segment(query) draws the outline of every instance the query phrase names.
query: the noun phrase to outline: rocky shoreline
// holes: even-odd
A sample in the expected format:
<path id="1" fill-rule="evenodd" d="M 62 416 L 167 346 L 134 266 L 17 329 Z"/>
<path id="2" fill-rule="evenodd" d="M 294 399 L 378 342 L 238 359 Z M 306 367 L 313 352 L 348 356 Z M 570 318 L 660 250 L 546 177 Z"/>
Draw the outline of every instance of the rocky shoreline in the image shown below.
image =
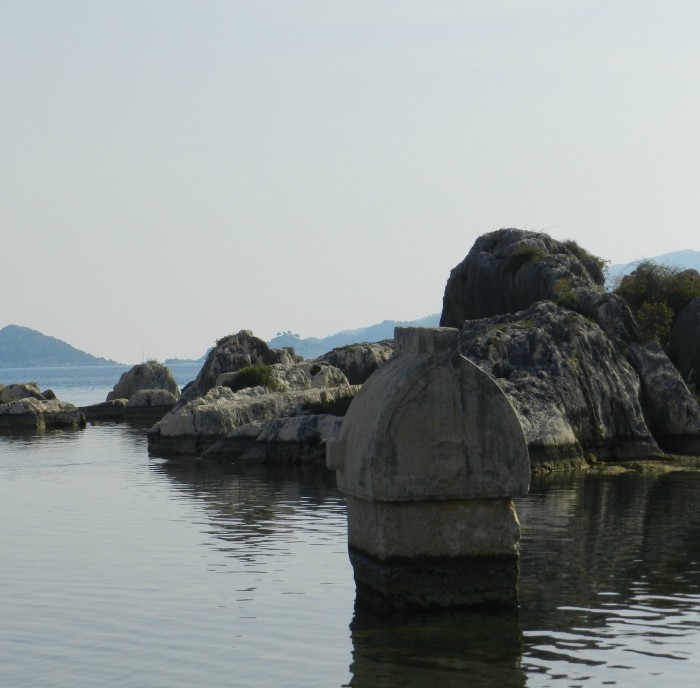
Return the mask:
<path id="1" fill-rule="evenodd" d="M 674 457 L 700 455 L 700 409 L 697 402 L 700 341 L 700 297 L 693 300 L 675 320 L 668 357 L 658 344 L 644 340 L 626 301 L 606 290 L 600 264 L 584 250 L 540 233 L 505 228 L 480 237 L 463 261 L 453 269 L 446 284 L 441 325 L 459 329 L 459 351 L 498 383 L 516 412 L 524 431 L 533 472 L 567 470 L 660 459 L 664 465 L 680 465 Z M 196 379 L 180 391 L 166 366 L 153 361 L 136 366 L 122 376 L 104 402 L 79 409 L 29 385 L 0 385 L 0 428 L 5 432 L 23 428 L 84 427 L 85 422 L 148 422 L 148 445 L 151 456 L 268 464 L 325 465 L 325 444 L 339 435 L 345 412 L 363 383 L 393 355 L 393 340 L 341 347 L 307 362 L 290 348 L 274 349 L 246 329 L 219 340 L 207 356 Z"/>

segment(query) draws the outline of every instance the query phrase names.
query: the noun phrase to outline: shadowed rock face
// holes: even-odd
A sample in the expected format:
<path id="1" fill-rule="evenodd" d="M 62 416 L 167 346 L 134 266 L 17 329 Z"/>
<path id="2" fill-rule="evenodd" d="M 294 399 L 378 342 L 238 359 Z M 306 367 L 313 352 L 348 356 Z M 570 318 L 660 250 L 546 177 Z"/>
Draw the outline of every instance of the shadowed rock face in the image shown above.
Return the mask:
<path id="1" fill-rule="evenodd" d="M 527 232 L 519 229 L 502 229 L 479 237 L 465 259 L 451 271 L 444 294 L 440 326 L 461 327 L 465 320 L 521 311 L 539 300 L 562 301 L 571 297 L 575 289 L 583 289 L 604 295 L 604 275 L 595 263 L 583 263 L 563 244 L 542 233 Z"/>
<path id="2" fill-rule="evenodd" d="M 549 301 L 563 311 L 573 312 L 597 324 L 601 328 L 596 340 L 608 339 L 607 348 L 626 360 L 636 374 L 638 381 L 622 398 L 629 401 L 633 389 L 639 389 L 637 406 L 641 406 L 647 427 L 662 448 L 681 453 L 697 453 L 700 445 L 700 408 L 677 371 L 658 347 L 641 341 L 639 331 L 630 310 L 622 298 L 604 291 L 601 269 L 581 251 L 576 252 L 545 234 L 513 229 L 503 229 L 481 236 L 464 260 L 452 270 L 446 286 L 441 324 L 465 329 L 460 343 L 467 356 L 474 343 L 469 341 L 470 321 L 521 312 L 540 302 Z M 542 418 L 541 429 L 528 437 L 531 453 L 553 460 L 559 455 L 564 463 L 580 460 L 581 451 L 575 450 L 577 441 L 585 453 L 617 456 L 623 447 L 634 448 L 632 454 L 654 445 L 644 440 L 644 432 L 635 431 L 627 438 L 631 420 L 638 414 L 630 405 L 622 415 L 608 406 L 606 401 L 617 387 L 628 387 L 628 382 L 616 379 L 621 369 L 617 362 L 610 368 L 607 353 L 598 375 L 581 378 L 574 386 L 564 383 L 565 395 L 555 386 L 561 381 L 537 352 L 542 351 L 541 345 L 524 358 L 523 351 L 509 350 L 514 359 L 497 360 L 490 354 L 491 375 L 504 380 L 499 371 L 507 367 L 514 376 L 520 373 L 530 379 L 506 390 L 514 405 L 529 408 L 534 417 Z M 533 326 L 546 330 L 546 348 L 554 359 L 564 359 L 568 350 L 580 346 L 572 341 L 565 328 L 554 327 L 550 317 L 550 323 L 540 322 Z M 597 345 L 593 350 L 577 352 L 587 358 L 582 368 L 592 373 L 597 365 L 592 353 L 604 351 Z M 576 407 L 594 412 L 593 424 L 576 420 Z M 574 442 L 563 442 L 561 419 L 570 427 Z M 533 443 L 536 436 L 550 439 L 543 445 Z M 563 377 L 574 384 L 574 378 L 570 369 Z M 522 328 L 529 318 L 519 316 Z M 618 428 L 616 424 L 624 417 L 629 419 Z M 590 400 L 582 407 L 579 402 L 584 397 Z M 499 323 L 493 321 L 487 325 L 487 330 Z M 557 432 L 544 431 L 548 425 Z M 515 346 L 516 337 L 508 345 Z M 591 433 L 597 428 L 602 434 Z"/>
<path id="3" fill-rule="evenodd" d="M 675 365 L 679 369 L 687 384 L 695 390 L 696 394 L 700 395 L 700 297 L 692 300 L 678 315 L 675 321 L 671 332 L 669 346 L 669 356 Z"/>

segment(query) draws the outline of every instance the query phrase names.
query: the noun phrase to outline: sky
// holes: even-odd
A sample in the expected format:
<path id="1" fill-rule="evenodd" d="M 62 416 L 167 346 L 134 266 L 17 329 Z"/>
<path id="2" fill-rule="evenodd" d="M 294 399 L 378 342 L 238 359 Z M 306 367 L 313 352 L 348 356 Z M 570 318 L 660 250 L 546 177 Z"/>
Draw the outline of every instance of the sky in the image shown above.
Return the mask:
<path id="1" fill-rule="evenodd" d="M 3 289 L 0 323 L 31 327 L 98 356 L 132 364 L 150 358 L 198 358 L 222 336 L 247 328 L 266 340 L 283 330 L 317 337 L 386 320 L 410 320 L 441 311 L 445 281 L 479 235 L 505 226 L 545 232 L 558 239 L 570 239 L 617 264 L 686 248 L 699 249 L 700 111 L 700 4 L 693 0 L 359 0 L 347 3 L 324 0 L 0 0 L 0 244 Z"/>

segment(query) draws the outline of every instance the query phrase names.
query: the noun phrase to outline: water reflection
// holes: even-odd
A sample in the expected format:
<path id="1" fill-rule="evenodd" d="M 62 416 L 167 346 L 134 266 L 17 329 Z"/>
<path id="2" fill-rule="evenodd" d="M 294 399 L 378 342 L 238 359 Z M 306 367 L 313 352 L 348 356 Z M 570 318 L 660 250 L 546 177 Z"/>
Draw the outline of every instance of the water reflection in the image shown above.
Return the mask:
<path id="1" fill-rule="evenodd" d="M 315 511 L 319 517 L 335 516 L 344 521 L 345 514 L 344 501 L 337 489 L 334 474 L 322 468 L 285 466 L 242 466 L 200 461 L 162 461 L 152 460 L 150 464 L 152 470 L 165 476 L 181 491 L 205 504 L 209 515 L 210 534 L 223 541 L 220 548 L 225 551 L 237 552 L 237 548 L 229 545 L 255 544 L 257 553 L 269 548 L 277 549 L 284 533 L 292 532 L 303 526 L 313 532 L 312 516 Z"/>
<path id="2" fill-rule="evenodd" d="M 664 475 L 573 476 L 533 481 L 531 495 L 517 502 L 523 532 L 520 588 L 524 634 L 525 662 L 529 674 L 548 680 L 582 681 L 603 676 L 610 685 L 629 685 L 631 671 L 647 670 L 650 676 L 680 676 L 698 668 L 697 651 L 700 640 L 700 569 L 697 562 L 700 557 L 700 473 L 672 473 Z"/>
<path id="3" fill-rule="evenodd" d="M 353 677 L 349 685 L 377 688 L 423 688 L 427 686 L 455 687 L 469 685 L 479 686 L 520 687 L 525 685 L 526 678 L 521 666 L 522 638 L 517 613 L 488 614 L 473 613 L 418 615 L 387 619 L 378 618 L 361 608 L 356 608 L 351 627 L 353 647 L 353 657 L 350 669 Z"/>
<path id="4" fill-rule="evenodd" d="M 345 510 L 332 473 L 319 469 L 256 467 L 149 460 L 150 471 L 167 479 L 181 496 L 202 506 L 207 545 L 244 565 L 230 571 L 240 576 L 245 599 L 238 600 L 246 614 L 259 615 L 263 592 L 261 575 L 275 576 L 265 594 L 280 587 L 304 602 L 274 608 L 275 615 L 306 619 L 305 634 L 316 632 L 320 642 L 330 629 L 349 624 L 351 686 L 414 686 L 437 685 L 512 686 L 603 685 L 644 685 L 640 672 L 654 685 L 662 680 L 692 686 L 700 653 L 700 473 L 553 476 L 533 480 L 531 495 L 516 501 L 522 528 L 520 591 L 521 608 L 518 615 L 446 614 L 384 619 L 356 607 L 343 622 L 344 596 L 354 589 L 346 551 Z M 316 568 L 331 559 L 334 565 L 313 584 L 331 585 L 325 593 L 308 586 L 311 560 L 298 561 L 314 551 Z M 333 616 L 320 618 L 317 606 L 322 598 Z"/>

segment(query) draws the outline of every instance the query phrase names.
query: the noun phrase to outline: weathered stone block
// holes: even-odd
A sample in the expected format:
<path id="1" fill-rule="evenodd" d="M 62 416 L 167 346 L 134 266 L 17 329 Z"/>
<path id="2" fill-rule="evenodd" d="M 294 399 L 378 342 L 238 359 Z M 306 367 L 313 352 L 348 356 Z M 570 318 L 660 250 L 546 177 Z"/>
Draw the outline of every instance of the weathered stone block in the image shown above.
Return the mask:
<path id="1" fill-rule="evenodd" d="M 349 551 L 354 570 L 359 601 L 380 611 L 475 606 L 515 606 L 517 599 L 519 525 L 511 497 L 527 493 L 531 469 L 523 431 L 513 407 L 494 380 L 458 352 L 458 330 L 450 328 L 396 328 L 396 356 L 376 371 L 367 381 L 349 407 L 338 440 L 328 440 L 327 465 L 337 471 L 338 482 L 347 499 Z"/>

